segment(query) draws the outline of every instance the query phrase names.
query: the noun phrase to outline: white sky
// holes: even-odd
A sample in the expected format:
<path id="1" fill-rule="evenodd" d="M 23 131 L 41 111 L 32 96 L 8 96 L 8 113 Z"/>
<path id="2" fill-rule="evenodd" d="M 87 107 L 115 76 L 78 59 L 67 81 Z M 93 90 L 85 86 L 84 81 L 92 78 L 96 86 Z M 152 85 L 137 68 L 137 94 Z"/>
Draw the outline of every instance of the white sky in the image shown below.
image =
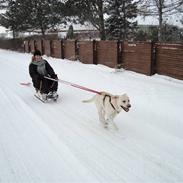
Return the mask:
<path id="1" fill-rule="evenodd" d="M 143 24 L 152 25 L 158 25 L 158 18 L 156 17 L 146 17 L 144 20 L 144 18 L 139 16 L 138 19 L 138 24 L 142 24 L 143 26 Z M 167 18 L 166 22 L 171 25 L 175 25 L 179 27 L 183 28 L 183 23 L 182 25 L 180 21 L 181 17 L 180 14 L 176 14 L 178 15 L 173 15 L 168 18 Z"/>
<path id="2" fill-rule="evenodd" d="M 0 33 L 6 33 L 6 28 L 5 28 L 1 26 L 0 27 Z"/>
<path id="3" fill-rule="evenodd" d="M 127 93 L 130 98 L 132 107 L 128 113 L 122 111 L 114 120 L 119 129 L 118 132 L 111 127 L 107 130 L 102 127 L 98 120 L 97 111 L 93 103 L 85 104 L 80 101 L 93 97 L 93 93 L 59 83 L 58 93 L 60 97 L 56 103 L 48 103 L 44 104 L 38 100 L 33 96 L 35 91 L 32 86 L 22 86 L 19 82 L 32 82 L 28 73 L 28 68 L 32 55 L 23 53 L 18 53 L 10 51 L 0 50 L 0 93 L 1 97 L 0 104 L 0 182 L 55 182 L 84 183 L 141 182 L 161 183 L 166 182 L 183 182 L 183 121 L 182 117 L 183 95 L 183 81 L 182 81 L 159 75 L 147 76 L 128 71 L 115 72 L 115 70 L 101 65 L 89 65 L 78 62 L 45 57 L 53 67 L 60 79 L 99 91 L 106 91 L 114 94 L 120 94 Z"/>

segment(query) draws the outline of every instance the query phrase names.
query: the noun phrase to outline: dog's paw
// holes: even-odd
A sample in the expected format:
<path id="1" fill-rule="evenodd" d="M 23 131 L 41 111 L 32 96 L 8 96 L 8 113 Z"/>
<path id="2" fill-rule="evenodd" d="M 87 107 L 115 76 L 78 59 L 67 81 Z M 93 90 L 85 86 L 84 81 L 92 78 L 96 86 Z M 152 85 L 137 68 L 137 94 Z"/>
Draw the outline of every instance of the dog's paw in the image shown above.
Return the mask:
<path id="1" fill-rule="evenodd" d="M 120 129 L 117 127 L 113 128 L 117 131 Z"/>
<path id="2" fill-rule="evenodd" d="M 107 129 L 108 129 L 108 123 L 106 121 L 104 124 L 104 128 Z"/>

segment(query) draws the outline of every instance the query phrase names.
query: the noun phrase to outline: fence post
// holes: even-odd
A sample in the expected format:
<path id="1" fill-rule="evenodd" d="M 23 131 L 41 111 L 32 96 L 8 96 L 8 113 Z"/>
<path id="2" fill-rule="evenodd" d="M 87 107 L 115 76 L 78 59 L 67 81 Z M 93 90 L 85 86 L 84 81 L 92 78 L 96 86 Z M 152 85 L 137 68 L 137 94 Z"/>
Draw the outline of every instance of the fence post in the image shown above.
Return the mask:
<path id="1" fill-rule="evenodd" d="M 61 46 L 61 59 L 64 59 L 65 58 L 64 51 L 64 45 L 63 40 L 62 38 L 60 42 Z"/>
<path id="2" fill-rule="evenodd" d="M 151 66 L 150 75 L 152 75 L 156 73 L 156 60 L 157 48 L 155 43 L 153 42 L 151 42 Z"/>
<path id="3" fill-rule="evenodd" d="M 30 53 L 30 51 L 29 40 L 24 40 L 24 52 L 26 53 Z"/>
<path id="4" fill-rule="evenodd" d="M 120 57 L 119 56 L 120 59 L 120 64 L 121 66 L 120 67 L 124 68 L 125 67 L 124 62 L 124 55 L 123 57 L 124 51 L 124 41 L 120 42 L 120 48 L 119 46 L 120 50 L 119 49 L 120 53 L 119 51 Z"/>
<path id="5" fill-rule="evenodd" d="M 98 61 L 97 63 L 97 44 L 96 40 L 93 40 L 93 64 L 97 65 Z"/>
<path id="6" fill-rule="evenodd" d="M 75 60 L 78 60 L 79 58 L 79 49 L 78 40 L 76 38 L 75 43 Z"/>
<path id="7" fill-rule="evenodd" d="M 45 54 L 44 43 L 42 38 L 41 41 L 41 50 L 43 56 Z"/>
<path id="8" fill-rule="evenodd" d="M 52 45 L 52 41 L 51 39 L 49 43 L 50 45 L 50 55 L 52 58 L 53 50 Z"/>
<path id="9" fill-rule="evenodd" d="M 123 61 L 123 54 L 122 56 L 123 52 L 124 43 L 122 40 L 122 43 L 119 39 L 117 42 L 117 67 L 120 68 L 122 67 Z"/>
<path id="10" fill-rule="evenodd" d="M 26 41 L 24 39 L 23 43 L 24 47 L 24 54 L 26 51 Z"/>
<path id="11" fill-rule="evenodd" d="M 34 49 L 33 52 L 38 49 L 36 44 L 36 40 L 33 40 L 33 43 L 34 47 L 33 45 Z"/>

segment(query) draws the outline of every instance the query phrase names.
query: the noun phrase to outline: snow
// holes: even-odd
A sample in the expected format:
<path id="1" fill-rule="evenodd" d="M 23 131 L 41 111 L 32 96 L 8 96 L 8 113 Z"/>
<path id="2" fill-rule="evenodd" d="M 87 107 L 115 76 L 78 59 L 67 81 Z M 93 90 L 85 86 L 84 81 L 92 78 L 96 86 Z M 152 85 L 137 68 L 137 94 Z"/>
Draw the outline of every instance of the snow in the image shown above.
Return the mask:
<path id="1" fill-rule="evenodd" d="M 26 86 L 20 85 L 20 82 L 32 82 L 28 73 L 28 68 L 31 58 L 31 54 L 0 50 L 0 93 L 1 97 L 0 104 L 0 182 L 45 182 L 102 183 L 124 182 L 130 183 L 134 182 L 163 183 L 173 183 L 183 182 L 183 120 L 182 116 L 183 96 L 183 81 L 160 75 L 148 76 L 129 71 L 123 71 L 117 72 L 113 69 L 100 65 L 83 64 L 77 61 L 62 60 L 44 56 L 54 68 L 60 79 L 99 91 L 105 91 L 115 94 L 120 94 L 127 93 L 130 98 L 132 107 L 128 113 L 122 111 L 114 120 L 119 129 L 118 132 L 111 127 L 107 130 L 100 125 L 94 104 L 85 104 L 80 101 L 93 97 L 93 93 L 60 83 L 58 91 L 60 97 L 56 103 L 53 102 L 44 104 L 34 97 L 34 90 L 32 86 Z"/>

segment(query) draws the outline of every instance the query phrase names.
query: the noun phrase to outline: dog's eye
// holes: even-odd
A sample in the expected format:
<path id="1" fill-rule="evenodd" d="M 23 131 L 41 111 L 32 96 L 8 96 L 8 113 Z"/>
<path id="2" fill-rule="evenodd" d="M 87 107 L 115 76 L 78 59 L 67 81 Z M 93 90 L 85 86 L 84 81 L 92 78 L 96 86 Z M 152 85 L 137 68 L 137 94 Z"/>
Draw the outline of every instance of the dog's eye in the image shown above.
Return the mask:
<path id="1" fill-rule="evenodd" d="M 124 101 L 123 99 L 123 103 L 126 103 L 125 99 Z"/>

